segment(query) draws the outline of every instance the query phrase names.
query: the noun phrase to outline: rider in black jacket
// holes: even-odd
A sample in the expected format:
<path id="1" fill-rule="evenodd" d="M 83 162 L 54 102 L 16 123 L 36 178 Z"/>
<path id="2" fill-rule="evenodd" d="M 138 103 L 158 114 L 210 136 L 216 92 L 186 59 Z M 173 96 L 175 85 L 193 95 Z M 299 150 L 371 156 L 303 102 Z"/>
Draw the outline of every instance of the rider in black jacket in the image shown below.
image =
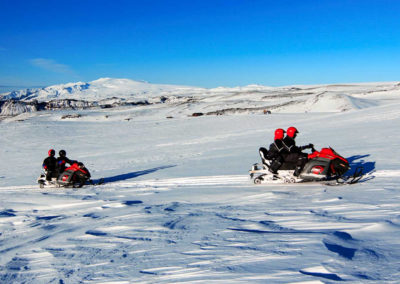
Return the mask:
<path id="1" fill-rule="evenodd" d="M 272 161 L 270 166 L 269 169 L 273 174 L 277 174 L 278 169 L 281 167 L 284 161 L 285 157 L 288 153 L 283 143 L 283 139 L 285 131 L 283 129 L 279 128 L 275 130 L 275 132 L 274 143 L 271 144 L 267 155 L 267 159 Z"/>
<path id="2" fill-rule="evenodd" d="M 48 157 L 43 161 L 43 165 L 42 165 L 46 173 L 46 180 L 50 181 L 52 177 L 57 177 L 57 161 L 55 157 L 55 151 L 54 149 L 50 149 L 48 152 Z"/>
<path id="3" fill-rule="evenodd" d="M 59 152 L 59 156 L 57 159 L 57 166 L 58 174 L 60 174 L 64 172 L 66 167 L 66 164 L 69 164 L 70 166 L 74 163 L 76 163 L 77 162 L 66 157 L 66 151 L 64 150 L 60 150 Z"/>
<path id="4" fill-rule="evenodd" d="M 308 154 L 302 152 L 302 150 L 310 148 L 311 149 L 313 148 L 313 144 L 298 147 L 297 145 L 296 147 L 295 139 L 297 135 L 298 131 L 295 127 L 289 127 L 286 132 L 287 134 L 283 141 L 284 146 L 289 153 L 285 158 L 285 162 L 294 163 L 295 163 L 296 167 L 294 172 L 294 176 L 298 176 L 306 163 L 307 163 L 308 159 Z"/>

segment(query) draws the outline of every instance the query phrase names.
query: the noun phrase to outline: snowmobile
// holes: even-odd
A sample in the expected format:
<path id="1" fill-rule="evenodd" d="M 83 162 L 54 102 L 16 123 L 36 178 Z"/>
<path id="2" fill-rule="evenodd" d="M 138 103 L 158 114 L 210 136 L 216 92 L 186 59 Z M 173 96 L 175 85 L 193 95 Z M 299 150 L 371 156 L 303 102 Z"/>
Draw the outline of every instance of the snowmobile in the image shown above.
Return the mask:
<path id="1" fill-rule="evenodd" d="M 79 188 L 86 184 L 94 184 L 86 175 L 82 174 L 82 172 L 78 170 L 78 163 L 77 163 L 72 165 L 72 166 L 68 168 L 56 178 L 52 178 L 50 181 L 46 180 L 46 173 L 42 173 L 37 180 L 39 184 L 40 188 L 49 187 L 68 187 Z M 87 170 L 85 167 L 85 173 Z"/>
<path id="2" fill-rule="evenodd" d="M 345 174 L 350 168 L 349 162 L 330 147 L 326 148 L 322 148 L 321 151 L 316 151 L 314 148 L 312 153 L 308 155 L 308 160 L 307 162 L 298 176 L 294 176 L 295 164 L 284 162 L 278 171 L 278 174 L 273 174 L 270 170 L 270 166 L 272 161 L 267 159 L 268 150 L 264 148 L 260 148 L 259 152 L 261 157 L 262 162 L 261 164 L 257 163 L 253 165 L 249 173 L 255 184 L 270 183 L 289 183 L 312 182 L 323 182 L 329 185 L 340 184 L 352 184 L 357 182 L 362 178 L 363 172 L 362 167 L 358 167 L 352 176 L 346 176 Z"/>
<path id="3" fill-rule="evenodd" d="M 48 187 L 52 188 L 67 187 L 79 188 L 86 184 L 86 183 L 90 184 L 90 180 L 88 180 L 84 182 L 77 180 L 73 178 L 74 173 L 70 171 L 65 171 L 57 178 L 52 178 L 50 181 L 46 180 L 46 174 L 44 173 L 40 174 L 39 178 L 37 180 L 38 183 L 40 188 L 48 188 Z"/>

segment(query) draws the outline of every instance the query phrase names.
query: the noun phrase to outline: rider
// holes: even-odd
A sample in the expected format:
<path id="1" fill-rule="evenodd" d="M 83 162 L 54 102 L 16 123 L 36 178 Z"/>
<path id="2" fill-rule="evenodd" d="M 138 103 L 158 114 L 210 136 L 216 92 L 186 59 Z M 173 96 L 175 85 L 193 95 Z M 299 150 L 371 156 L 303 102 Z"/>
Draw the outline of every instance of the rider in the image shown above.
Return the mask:
<path id="1" fill-rule="evenodd" d="M 45 171 L 46 175 L 46 180 L 50 182 L 53 177 L 57 177 L 57 161 L 55 157 L 55 151 L 54 149 L 50 149 L 48 152 L 48 157 L 44 159 L 44 160 L 42 165 Z"/>
<path id="2" fill-rule="evenodd" d="M 283 129 L 279 128 L 275 130 L 274 137 L 274 142 L 270 145 L 269 150 L 267 155 L 267 159 L 272 161 L 268 170 L 274 174 L 277 174 L 278 169 L 281 167 L 284 161 L 285 156 L 287 156 L 288 152 L 285 147 L 283 143 L 284 134 L 285 132 Z"/>
<path id="3" fill-rule="evenodd" d="M 308 159 L 308 154 L 302 152 L 302 150 L 310 148 L 311 149 L 313 149 L 313 144 L 309 144 L 304 146 L 299 146 L 301 147 L 296 146 L 295 138 L 296 138 L 298 131 L 295 127 L 289 127 L 286 132 L 286 136 L 283 140 L 283 144 L 286 149 L 289 153 L 285 158 L 285 162 L 288 162 L 293 163 L 296 165 L 294 173 L 294 176 L 299 176 L 300 173 L 306 163 L 307 163 Z"/>
<path id="4" fill-rule="evenodd" d="M 76 161 L 70 160 L 70 159 L 66 157 L 66 151 L 64 150 L 60 150 L 59 152 L 59 156 L 57 159 L 57 165 L 58 173 L 60 174 L 64 172 L 66 168 L 66 167 L 67 162 L 70 166 L 74 163 L 76 163 Z"/>

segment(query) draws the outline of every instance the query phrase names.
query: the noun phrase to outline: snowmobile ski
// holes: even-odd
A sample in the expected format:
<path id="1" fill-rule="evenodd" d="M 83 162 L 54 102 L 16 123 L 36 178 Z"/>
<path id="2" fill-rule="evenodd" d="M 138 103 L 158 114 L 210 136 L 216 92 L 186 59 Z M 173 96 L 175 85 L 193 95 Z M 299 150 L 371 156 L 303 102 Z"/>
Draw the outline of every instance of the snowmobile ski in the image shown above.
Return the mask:
<path id="1" fill-rule="evenodd" d="M 358 183 L 363 177 L 364 175 L 364 171 L 363 167 L 359 166 L 360 167 L 357 167 L 355 171 L 352 175 L 339 177 L 336 179 L 329 181 L 326 182 L 326 185 L 333 185 L 331 186 L 340 185 L 350 185 Z"/>

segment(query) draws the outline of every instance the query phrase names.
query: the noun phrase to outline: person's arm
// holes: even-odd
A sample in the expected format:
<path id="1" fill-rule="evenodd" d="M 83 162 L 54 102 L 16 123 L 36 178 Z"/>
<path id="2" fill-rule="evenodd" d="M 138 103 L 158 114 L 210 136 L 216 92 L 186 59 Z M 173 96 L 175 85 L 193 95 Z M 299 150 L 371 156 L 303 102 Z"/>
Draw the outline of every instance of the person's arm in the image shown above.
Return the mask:
<path id="1" fill-rule="evenodd" d="M 309 149 L 313 149 L 314 147 L 314 146 L 311 142 L 310 144 L 299 147 L 301 149 L 299 150 Z"/>
<path id="2" fill-rule="evenodd" d="M 70 158 L 65 158 L 65 162 L 69 164 L 70 165 L 71 165 L 75 163 L 77 163 L 77 161 L 69 159 Z"/>
<path id="3" fill-rule="evenodd" d="M 43 162 L 42 166 L 46 171 L 48 167 L 47 168 L 47 163 L 46 158 Z"/>

